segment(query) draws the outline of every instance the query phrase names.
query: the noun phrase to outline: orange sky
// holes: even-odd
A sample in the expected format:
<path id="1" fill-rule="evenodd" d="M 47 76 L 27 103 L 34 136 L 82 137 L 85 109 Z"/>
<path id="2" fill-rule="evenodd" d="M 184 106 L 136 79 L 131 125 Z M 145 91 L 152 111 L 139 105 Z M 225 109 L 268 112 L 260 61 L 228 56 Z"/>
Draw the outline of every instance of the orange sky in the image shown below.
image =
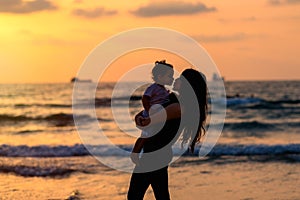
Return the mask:
<path id="1" fill-rule="evenodd" d="M 300 0 L 263 0 L 259 1 L 247 0 L 240 1 L 232 0 L 199 0 L 176 1 L 154 0 L 126 1 L 112 0 L 108 1 L 90 0 L 66 0 L 62 1 L 56 0 L 0 0 L 0 57 L 0 83 L 55 82 L 68 82 L 71 77 L 75 76 L 86 56 L 100 43 L 106 39 L 120 32 L 135 28 L 146 27 L 161 27 L 175 30 L 194 38 L 206 49 L 217 65 L 222 75 L 228 80 L 279 80 L 300 79 L 300 61 L 299 57 L 300 35 Z M 134 59 L 130 56 L 122 60 L 127 68 L 122 68 L 124 73 L 136 64 L 149 63 L 149 57 L 137 56 L 131 66 L 128 61 Z M 103 77 L 105 81 L 114 81 L 118 78 L 112 73 Z M 176 65 L 185 65 L 180 60 L 166 57 Z M 120 71 L 117 67 L 110 70 Z"/>

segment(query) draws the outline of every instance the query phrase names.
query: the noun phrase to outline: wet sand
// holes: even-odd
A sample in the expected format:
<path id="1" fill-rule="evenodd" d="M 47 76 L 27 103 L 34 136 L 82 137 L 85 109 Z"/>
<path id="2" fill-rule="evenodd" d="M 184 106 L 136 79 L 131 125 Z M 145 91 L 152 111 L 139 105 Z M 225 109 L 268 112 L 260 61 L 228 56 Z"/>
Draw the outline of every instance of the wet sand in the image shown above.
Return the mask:
<path id="1" fill-rule="evenodd" d="M 252 200 L 256 199 L 271 200 L 277 199 L 288 200 L 295 200 L 300 199 L 300 193 L 299 189 L 300 181 L 300 168 L 298 163 L 274 162 L 276 161 L 264 162 L 250 161 L 248 159 L 231 160 L 223 157 L 222 161 L 214 161 L 200 162 L 195 158 L 183 158 L 169 167 L 169 186 L 172 200 L 192 200 L 199 199 L 214 200 L 218 199 L 241 200 Z M 54 200 L 73 199 L 122 200 L 126 199 L 126 195 L 131 174 L 110 169 L 104 167 L 91 157 L 88 156 L 75 158 L 83 162 L 89 163 L 89 166 L 94 166 L 93 170 L 86 169 L 86 172 L 75 172 L 61 176 L 47 177 L 25 177 L 11 173 L 0 173 L 0 200 L 14 199 L 23 200 Z M 144 200 L 154 200 L 152 189 L 150 187 L 145 196 Z"/>

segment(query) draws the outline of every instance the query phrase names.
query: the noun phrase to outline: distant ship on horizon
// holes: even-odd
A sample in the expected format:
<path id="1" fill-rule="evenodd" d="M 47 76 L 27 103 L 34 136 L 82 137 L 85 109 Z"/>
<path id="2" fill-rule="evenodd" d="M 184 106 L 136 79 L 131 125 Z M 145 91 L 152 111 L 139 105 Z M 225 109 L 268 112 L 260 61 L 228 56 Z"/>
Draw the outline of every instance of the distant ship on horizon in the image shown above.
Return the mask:
<path id="1" fill-rule="evenodd" d="M 220 76 L 216 73 L 214 73 L 212 77 L 212 81 L 225 81 L 225 79 L 222 75 L 222 77 Z"/>
<path id="2" fill-rule="evenodd" d="M 90 79 L 80 79 L 76 77 L 73 77 L 70 82 L 74 83 L 75 82 L 83 82 L 90 83 L 93 81 Z"/>

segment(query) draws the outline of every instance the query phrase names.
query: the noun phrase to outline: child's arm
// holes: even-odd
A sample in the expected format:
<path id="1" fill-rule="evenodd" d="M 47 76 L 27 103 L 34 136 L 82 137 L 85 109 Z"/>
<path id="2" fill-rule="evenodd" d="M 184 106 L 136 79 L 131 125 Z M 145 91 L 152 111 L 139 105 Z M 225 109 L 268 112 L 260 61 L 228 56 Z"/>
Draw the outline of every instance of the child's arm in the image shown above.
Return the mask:
<path id="1" fill-rule="evenodd" d="M 135 163 L 137 165 L 141 164 L 139 162 L 139 154 L 141 151 L 144 145 L 146 138 L 141 138 L 141 137 L 137 139 L 135 143 L 134 147 L 130 156 L 131 159 L 133 163 Z"/>

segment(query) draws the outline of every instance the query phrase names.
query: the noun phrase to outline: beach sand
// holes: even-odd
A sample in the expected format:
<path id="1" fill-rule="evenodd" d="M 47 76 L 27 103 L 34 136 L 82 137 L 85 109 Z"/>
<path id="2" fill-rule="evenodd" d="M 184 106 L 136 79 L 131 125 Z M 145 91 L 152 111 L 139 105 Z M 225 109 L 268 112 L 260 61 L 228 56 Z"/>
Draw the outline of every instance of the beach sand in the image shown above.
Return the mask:
<path id="1" fill-rule="evenodd" d="M 299 188 L 300 182 L 300 171 L 299 164 L 295 163 L 279 162 L 274 161 L 262 162 L 252 161 L 247 158 L 239 158 L 238 161 L 228 157 L 212 161 L 211 160 L 201 161 L 197 158 L 181 158 L 169 167 L 169 186 L 172 200 L 193 200 L 197 199 L 214 200 L 222 199 L 229 200 L 252 200 L 256 199 L 271 200 L 277 199 L 288 200 L 295 200 L 300 199 L 300 192 Z M 72 158 L 73 162 L 88 163 L 89 167 L 86 171 L 70 173 L 62 176 L 44 177 L 25 177 L 10 173 L 0 173 L 0 200 L 53 200 L 74 199 L 113 200 L 125 200 L 130 178 L 130 173 L 121 172 L 104 167 L 100 163 L 90 156 Z M 152 190 L 150 187 L 145 196 L 144 200 L 155 200 Z"/>

